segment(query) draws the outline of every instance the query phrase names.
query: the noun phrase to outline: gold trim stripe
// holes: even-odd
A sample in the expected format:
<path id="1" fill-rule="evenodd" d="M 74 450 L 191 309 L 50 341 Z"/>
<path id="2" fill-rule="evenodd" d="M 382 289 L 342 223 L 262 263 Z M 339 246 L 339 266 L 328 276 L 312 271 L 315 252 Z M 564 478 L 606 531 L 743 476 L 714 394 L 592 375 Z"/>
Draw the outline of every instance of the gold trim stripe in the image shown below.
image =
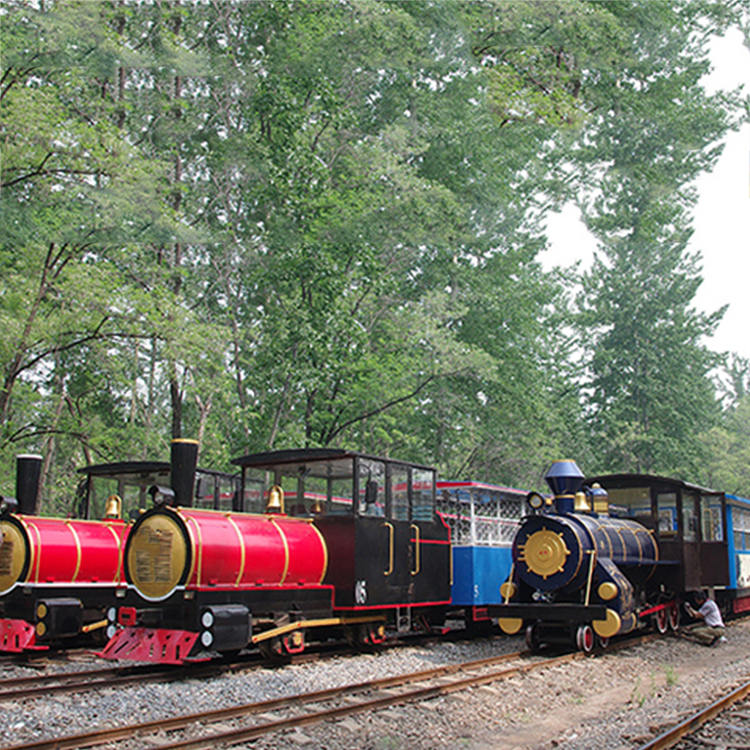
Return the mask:
<path id="1" fill-rule="evenodd" d="M 75 583 L 79 574 L 82 560 L 82 548 L 79 535 L 74 526 L 70 521 L 66 520 L 65 525 L 70 531 L 74 539 L 77 553 L 76 565 L 71 579 L 71 583 Z"/>
<path id="2" fill-rule="evenodd" d="M 385 617 L 381 615 L 377 616 L 366 616 L 349 618 L 345 617 L 341 618 L 330 618 L 310 620 L 302 620 L 289 623 L 283 626 L 268 630 L 252 637 L 251 641 L 253 644 L 286 634 L 293 631 L 305 628 L 328 627 L 343 625 L 368 623 L 371 622 L 384 622 Z"/>
<path id="3" fill-rule="evenodd" d="M 270 520 L 279 533 L 283 542 L 285 554 L 285 558 L 284 569 L 279 584 L 283 584 L 286 580 L 288 574 L 290 561 L 290 554 L 288 542 L 282 528 L 278 523 L 275 518 L 271 517 Z"/>
<path id="4" fill-rule="evenodd" d="M 240 583 L 244 574 L 246 562 L 246 551 L 242 534 L 237 524 L 234 520 L 230 513 L 226 513 L 225 516 L 236 532 L 241 552 L 240 567 L 235 582 L 235 586 L 239 586 Z"/>

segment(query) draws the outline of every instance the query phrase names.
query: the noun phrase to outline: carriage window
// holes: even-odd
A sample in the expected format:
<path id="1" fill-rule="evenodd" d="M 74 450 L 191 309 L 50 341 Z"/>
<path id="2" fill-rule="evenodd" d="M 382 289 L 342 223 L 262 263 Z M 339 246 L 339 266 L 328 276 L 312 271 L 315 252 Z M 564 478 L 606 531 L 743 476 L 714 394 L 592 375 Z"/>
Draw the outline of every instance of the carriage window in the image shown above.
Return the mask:
<path id="1" fill-rule="evenodd" d="M 360 459 L 358 463 L 358 513 L 362 516 L 384 516 L 385 506 L 385 463 L 368 459 Z"/>
<path id="2" fill-rule="evenodd" d="M 239 508 L 242 512 L 253 513 L 262 513 L 265 507 L 264 500 L 264 495 L 265 480 L 260 474 L 250 470 L 245 475 L 244 480 L 242 501 Z"/>
<path id="3" fill-rule="evenodd" d="M 89 501 L 89 519 L 102 519 L 107 509 L 107 500 L 112 494 L 122 499 L 121 517 L 127 520 L 134 520 L 144 511 L 151 506 L 151 498 L 147 490 L 154 485 L 169 485 L 169 476 L 168 472 L 143 475 L 95 476 L 90 476 Z"/>
<path id="4" fill-rule="evenodd" d="M 701 510 L 701 528 L 703 541 L 710 542 L 723 541 L 723 529 L 721 513 L 721 496 L 711 495 L 703 495 L 700 500 Z"/>
<path id="5" fill-rule="evenodd" d="M 615 517 L 635 517 L 640 518 L 652 515 L 650 491 L 648 487 L 637 487 L 635 488 L 622 488 L 608 489 L 610 506 L 610 514 Z"/>
<path id="6" fill-rule="evenodd" d="M 233 510 L 237 502 L 238 488 L 238 481 L 236 477 L 224 476 L 216 476 L 218 495 L 218 509 L 225 511 L 229 511 Z"/>
<path id="7" fill-rule="evenodd" d="M 326 512 L 333 515 L 350 515 L 354 513 L 353 492 L 353 481 L 352 478 L 328 480 L 329 488 L 328 486 L 329 499 Z"/>
<path id="8" fill-rule="evenodd" d="M 409 473 L 407 467 L 392 466 L 390 473 L 391 504 L 389 516 L 394 520 L 409 521 Z"/>
<path id="9" fill-rule="evenodd" d="M 413 469 L 412 520 L 417 521 L 429 522 L 433 519 L 434 509 L 434 472 L 417 469 Z"/>
<path id="10" fill-rule="evenodd" d="M 304 488 L 304 500 L 306 507 L 306 515 L 315 516 L 324 512 L 328 501 L 327 488 L 328 490 L 328 483 L 326 478 L 311 476 L 305 479 Z"/>
<path id="11" fill-rule="evenodd" d="M 657 495 L 657 503 L 658 525 L 659 536 L 664 537 L 675 536 L 678 531 L 677 506 L 677 496 L 675 492 L 662 492 Z"/>
<path id="12" fill-rule="evenodd" d="M 734 527 L 735 548 L 737 551 L 746 550 L 750 547 L 750 509 L 739 508 L 734 506 L 732 515 Z"/>
<path id="13" fill-rule="evenodd" d="M 683 514 L 683 541 L 688 542 L 696 542 L 698 526 L 698 518 L 696 517 L 695 500 L 696 499 L 694 495 L 686 493 L 683 497 L 682 503 L 683 507 L 682 516 Z"/>

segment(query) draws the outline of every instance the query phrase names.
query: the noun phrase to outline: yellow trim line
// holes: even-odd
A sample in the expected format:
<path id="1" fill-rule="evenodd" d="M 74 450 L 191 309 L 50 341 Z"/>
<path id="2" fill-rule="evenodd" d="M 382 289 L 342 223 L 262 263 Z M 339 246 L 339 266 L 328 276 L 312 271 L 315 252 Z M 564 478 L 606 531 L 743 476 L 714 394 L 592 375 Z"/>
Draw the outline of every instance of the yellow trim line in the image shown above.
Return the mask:
<path id="1" fill-rule="evenodd" d="M 302 620 L 293 622 L 283 626 L 266 631 L 252 637 L 251 641 L 253 644 L 286 634 L 293 631 L 305 628 L 313 628 L 384 621 L 384 616 L 366 616 L 351 618 L 331 618 L 311 620 Z"/>

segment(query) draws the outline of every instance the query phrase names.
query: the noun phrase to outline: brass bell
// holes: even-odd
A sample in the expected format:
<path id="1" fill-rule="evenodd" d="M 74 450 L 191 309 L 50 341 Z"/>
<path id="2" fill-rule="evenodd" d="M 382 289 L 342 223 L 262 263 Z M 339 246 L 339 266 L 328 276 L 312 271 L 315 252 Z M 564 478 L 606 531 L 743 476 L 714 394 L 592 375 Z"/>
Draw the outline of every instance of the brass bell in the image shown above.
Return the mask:
<path id="1" fill-rule="evenodd" d="M 121 518 L 122 510 L 122 499 L 117 495 L 113 494 L 108 497 L 106 503 L 104 517 L 106 519 L 117 519 Z"/>
<path id="2" fill-rule="evenodd" d="M 588 503 L 586 496 L 584 492 L 579 491 L 575 494 L 574 509 L 575 512 L 584 513 L 590 513 L 591 509 Z"/>
<path id="3" fill-rule="evenodd" d="M 274 485 L 270 488 L 266 511 L 268 513 L 284 514 L 284 490 L 278 485 Z"/>

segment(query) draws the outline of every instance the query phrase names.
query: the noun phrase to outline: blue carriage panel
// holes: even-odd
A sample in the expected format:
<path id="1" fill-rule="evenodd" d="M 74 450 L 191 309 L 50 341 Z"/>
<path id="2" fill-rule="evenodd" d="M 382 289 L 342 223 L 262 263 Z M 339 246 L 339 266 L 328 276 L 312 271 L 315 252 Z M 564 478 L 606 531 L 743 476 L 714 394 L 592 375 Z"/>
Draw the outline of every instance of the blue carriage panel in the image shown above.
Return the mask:
<path id="1" fill-rule="evenodd" d="M 750 500 L 732 495 L 726 495 L 727 500 L 726 511 L 730 580 L 729 589 L 740 590 L 750 588 Z"/>
<path id="2" fill-rule="evenodd" d="M 451 531 L 453 559 L 452 603 L 456 606 L 472 606 L 479 607 L 501 602 L 500 587 L 509 577 L 511 566 L 511 544 L 524 510 L 526 491 L 475 482 L 458 482 L 440 481 L 438 485 L 438 500 L 440 512 Z"/>
<path id="3" fill-rule="evenodd" d="M 511 547 L 453 547 L 453 560 L 454 570 L 452 592 L 452 603 L 456 606 L 482 606 L 501 603 L 500 587 L 509 577 L 512 564 Z"/>

